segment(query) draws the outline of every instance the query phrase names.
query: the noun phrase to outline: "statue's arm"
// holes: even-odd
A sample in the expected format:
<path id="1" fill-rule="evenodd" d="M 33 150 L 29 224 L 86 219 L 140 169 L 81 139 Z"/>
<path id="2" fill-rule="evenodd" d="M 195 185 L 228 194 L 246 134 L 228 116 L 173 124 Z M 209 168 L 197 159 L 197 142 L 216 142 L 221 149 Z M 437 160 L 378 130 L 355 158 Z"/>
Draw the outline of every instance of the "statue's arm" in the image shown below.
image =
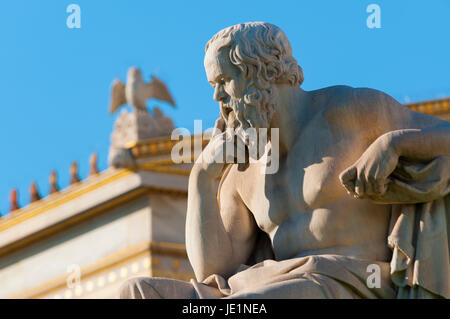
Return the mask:
<path id="1" fill-rule="evenodd" d="M 216 184 L 214 179 L 199 166 L 194 165 L 189 180 L 187 217 L 186 226 L 186 245 L 188 256 L 195 273 L 197 280 L 201 281 L 212 274 L 218 274 L 226 278 L 235 273 L 240 264 L 245 264 L 251 254 L 256 238 L 256 224 L 251 214 L 241 200 L 233 184 L 233 179 L 227 178 L 221 188 L 221 200 L 219 209 L 216 198 Z"/>
<path id="2" fill-rule="evenodd" d="M 407 129 L 391 131 L 388 134 L 395 152 L 400 156 L 414 160 L 428 161 L 439 156 L 450 156 L 450 123 L 444 122 L 438 126 L 434 126 L 421 129 Z"/>
<path id="3" fill-rule="evenodd" d="M 356 94 L 362 96 L 356 104 L 358 108 L 354 111 L 359 114 L 362 122 L 367 121 L 371 122 L 358 129 L 368 143 L 368 147 L 358 160 L 340 174 L 340 181 L 351 195 L 361 198 L 380 195 L 386 191 L 389 183 L 389 177 L 396 167 L 400 157 L 412 160 L 429 161 L 439 156 L 450 156 L 450 124 L 437 118 L 412 111 L 401 105 L 391 97 L 379 91 L 364 89 Z"/>

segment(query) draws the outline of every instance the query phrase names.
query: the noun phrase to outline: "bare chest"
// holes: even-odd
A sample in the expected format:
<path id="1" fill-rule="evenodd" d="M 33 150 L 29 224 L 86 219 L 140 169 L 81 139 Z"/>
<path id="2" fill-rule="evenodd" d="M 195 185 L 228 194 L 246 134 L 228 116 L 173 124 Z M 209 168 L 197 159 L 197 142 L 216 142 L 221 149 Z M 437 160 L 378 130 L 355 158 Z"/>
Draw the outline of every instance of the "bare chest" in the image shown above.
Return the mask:
<path id="1" fill-rule="evenodd" d="M 278 171 L 274 174 L 262 174 L 259 165 L 252 166 L 241 176 L 240 191 L 243 201 L 252 212 L 260 228 L 268 232 L 275 227 L 282 224 L 284 220 L 298 214 L 307 213 L 322 208 L 332 206 L 335 201 L 347 194 L 340 184 L 338 176 L 348 165 L 348 160 L 343 160 L 342 154 L 342 145 L 335 143 L 330 137 L 322 136 L 321 145 L 308 145 L 310 143 L 303 143 L 308 146 L 304 149 L 299 146 L 291 151 L 290 155 L 280 160 Z"/>

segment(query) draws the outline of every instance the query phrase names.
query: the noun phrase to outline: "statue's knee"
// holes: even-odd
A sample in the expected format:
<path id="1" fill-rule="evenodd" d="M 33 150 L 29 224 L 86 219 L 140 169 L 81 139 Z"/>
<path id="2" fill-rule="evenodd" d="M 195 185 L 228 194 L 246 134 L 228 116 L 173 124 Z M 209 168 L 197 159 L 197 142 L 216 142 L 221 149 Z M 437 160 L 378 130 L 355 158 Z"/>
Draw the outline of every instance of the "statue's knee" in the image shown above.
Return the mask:
<path id="1" fill-rule="evenodd" d="M 131 296 L 132 291 L 134 291 L 134 287 L 136 286 L 136 278 L 126 280 L 124 283 L 122 283 L 119 289 L 119 293 L 118 297 L 121 299 L 132 299 Z"/>
<path id="2" fill-rule="evenodd" d="M 119 299 L 151 299 L 160 298 L 156 292 L 152 286 L 150 282 L 152 278 L 148 277 L 137 277 L 126 280 L 120 287 L 119 290 Z"/>

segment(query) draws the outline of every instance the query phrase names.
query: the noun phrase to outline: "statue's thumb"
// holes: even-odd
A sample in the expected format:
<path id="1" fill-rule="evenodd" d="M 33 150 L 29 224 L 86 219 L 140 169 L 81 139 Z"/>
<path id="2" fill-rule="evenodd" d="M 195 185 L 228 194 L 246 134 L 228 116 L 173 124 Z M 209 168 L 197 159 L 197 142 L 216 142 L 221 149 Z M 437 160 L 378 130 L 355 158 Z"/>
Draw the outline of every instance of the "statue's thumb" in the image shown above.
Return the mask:
<path id="1" fill-rule="evenodd" d="M 224 121 L 220 116 L 215 122 L 213 134 L 213 138 L 216 135 L 221 133 L 224 132 L 225 128 L 225 123 Z"/>
<path id="2" fill-rule="evenodd" d="M 357 175 L 357 170 L 355 166 L 351 166 L 343 171 L 339 176 L 340 181 L 345 188 L 349 191 L 354 192 L 355 186 L 355 182 Z"/>

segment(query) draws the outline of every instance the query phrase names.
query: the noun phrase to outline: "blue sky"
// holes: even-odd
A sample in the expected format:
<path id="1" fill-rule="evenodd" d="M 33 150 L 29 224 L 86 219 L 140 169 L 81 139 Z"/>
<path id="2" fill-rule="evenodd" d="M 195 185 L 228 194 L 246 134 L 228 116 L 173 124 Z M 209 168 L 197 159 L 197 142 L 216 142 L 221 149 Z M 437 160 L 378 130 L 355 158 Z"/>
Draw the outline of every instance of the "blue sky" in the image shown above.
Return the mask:
<path id="1" fill-rule="evenodd" d="M 129 66 L 141 67 L 145 78 L 156 75 L 166 82 L 179 107 L 175 110 L 166 104 L 158 101 L 149 101 L 148 106 L 160 105 L 163 111 L 174 119 L 176 126 L 193 130 L 193 119 L 202 119 L 205 127 L 212 126 L 218 114 L 218 107 L 212 99 L 213 91 L 206 80 L 203 68 L 204 45 L 215 32 L 227 26 L 246 21 L 266 21 L 277 25 L 285 31 L 291 42 L 295 56 L 304 70 L 305 80 L 302 88 L 309 90 L 337 84 L 345 84 L 358 87 L 371 87 L 385 91 L 401 102 L 426 100 L 450 96 L 450 0 L 412 1 L 351 0 L 293 1 L 144 1 L 132 0 L 102 1 L 72 0 L 39 1 L 3 0 L 0 5 L 0 106 L 1 114 L 0 137 L 0 214 L 9 211 L 8 193 L 15 186 L 19 191 L 19 203 L 23 206 L 29 202 L 28 188 L 35 179 L 42 196 L 48 193 L 48 176 L 53 168 L 59 174 L 59 185 L 63 188 L 68 186 L 70 163 L 75 160 L 79 163 L 81 177 L 85 178 L 88 171 L 88 157 L 93 152 L 99 153 L 99 169 L 105 169 L 111 130 L 116 117 L 108 114 L 110 84 L 115 77 L 124 80 Z M 381 29 L 368 29 L 366 7 L 373 2 L 381 7 Z M 81 29 L 68 29 L 66 8 L 73 2 L 81 7 Z"/>

